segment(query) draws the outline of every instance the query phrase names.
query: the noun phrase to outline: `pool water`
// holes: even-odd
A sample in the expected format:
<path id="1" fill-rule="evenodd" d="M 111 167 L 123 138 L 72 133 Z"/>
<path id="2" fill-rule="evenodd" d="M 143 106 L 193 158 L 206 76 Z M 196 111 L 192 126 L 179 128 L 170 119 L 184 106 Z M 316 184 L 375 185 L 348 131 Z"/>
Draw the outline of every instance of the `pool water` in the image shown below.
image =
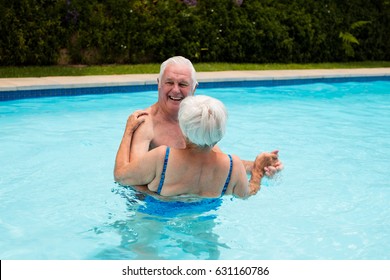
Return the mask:
<path id="1" fill-rule="evenodd" d="M 28 99 L 0 102 L 0 259 L 280 259 L 284 260 L 299 259 L 390 259 L 390 82 L 318 83 L 289 86 L 205 89 L 196 91 L 223 100 L 229 112 L 227 133 L 219 145 L 225 152 L 235 154 L 244 159 L 254 159 L 259 152 L 278 149 L 285 168 L 274 180 L 264 180 L 260 193 L 246 200 L 225 198 L 214 205 L 186 208 L 179 205 L 170 215 L 166 214 L 165 206 L 131 189 L 116 185 L 113 180 L 114 161 L 128 115 L 134 110 L 144 108 L 155 102 L 157 98 L 156 92 Z"/>

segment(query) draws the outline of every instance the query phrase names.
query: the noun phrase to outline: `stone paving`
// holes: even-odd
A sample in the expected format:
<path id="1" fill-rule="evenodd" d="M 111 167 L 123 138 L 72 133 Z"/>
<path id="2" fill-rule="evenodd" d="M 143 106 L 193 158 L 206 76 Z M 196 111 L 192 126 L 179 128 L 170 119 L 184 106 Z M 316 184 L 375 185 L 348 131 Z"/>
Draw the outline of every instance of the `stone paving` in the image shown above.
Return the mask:
<path id="1" fill-rule="evenodd" d="M 74 88 L 110 86 L 148 85 L 157 84 L 158 73 L 155 74 L 110 75 L 88 76 L 66 76 L 62 77 L 58 76 L 52 77 L 30 78 L 0 78 L 0 91 L 34 90 L 45 89 L 68 88 Z M 390 76 L 390 68 L 359 68 L 357 69 L 332 69 L 300 70 L 275 70 L 253 71 L 230 71 L 208 72 L 197 72 L 197 79 L 199 83 L 206 82 L 238 81 L 257 80 L 272 80 L 295 79 L 328 78 L 353 77 Z"/>

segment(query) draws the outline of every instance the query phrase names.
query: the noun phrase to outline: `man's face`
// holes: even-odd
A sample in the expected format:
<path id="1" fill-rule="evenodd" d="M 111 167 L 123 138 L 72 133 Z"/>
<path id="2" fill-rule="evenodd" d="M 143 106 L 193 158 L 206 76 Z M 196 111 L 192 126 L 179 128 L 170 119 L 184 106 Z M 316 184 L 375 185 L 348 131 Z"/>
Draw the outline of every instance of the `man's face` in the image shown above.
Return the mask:
<path id="1" fill-rule="evenodd" d="M 165 108 L 170 111 L 172 110 L 177 113 L 179 109 L 180 103 L 184 98 L 188 96 L 193 94 L 192 89 L 191 71 L 187 66 L 171 64 L 167 66 L 162 76 L 159 87 L 159 103 Z"/>

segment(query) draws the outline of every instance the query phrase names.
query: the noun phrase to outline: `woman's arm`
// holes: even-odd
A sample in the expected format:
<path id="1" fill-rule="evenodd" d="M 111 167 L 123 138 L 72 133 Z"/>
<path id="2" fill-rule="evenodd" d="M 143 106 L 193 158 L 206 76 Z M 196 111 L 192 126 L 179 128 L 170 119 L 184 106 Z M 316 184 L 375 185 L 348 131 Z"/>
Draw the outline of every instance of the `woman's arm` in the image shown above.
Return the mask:
<path id="1" fill-rule="evenodd" d="M 241 198 L 246 198 L 253 195 L 257 194 L 260 189 L 261 185 L 261 181 L 265 174 L 265 167 L 272 167 L 276 168 L 279 164 L 277 153 L 271 152 L 273 153 L 262 153 L 256 157 L 255 161 L 254 161 L 250 179 L 248 183 L 245 177 L 245 183 L 241 174 L 240 179 L 237 185 L 233 190 L 233 194 Z"/>
<path id="2" fill-rule="evenodd" d="M 155 170 L 159 155 L 159 149 L 155 151 L 146 153 L 143 157 L 130 160 L 130 149 L 134 132 L 145 120 L 145 116 L 148 113 L 141 111 L 137 111 L 128 117 L 125 131 L 116 156 L 114 174 L 115 181 L 123 185 L 144 185 L 150 183 L 155 176 Z"/>
<path id="3" fill-rule="evenodd" d="M 130 150 L 133 134 L 136 129 L 145 121 L 144 115 L 148 114 L 144 112 L 136 111 L 129 116 L 127 121 L 125 130 L 119 147 L 117 153 L 115 161 L 114 173 L 115 181 L 119 173 L 120 169 L 130 161 Z"/>

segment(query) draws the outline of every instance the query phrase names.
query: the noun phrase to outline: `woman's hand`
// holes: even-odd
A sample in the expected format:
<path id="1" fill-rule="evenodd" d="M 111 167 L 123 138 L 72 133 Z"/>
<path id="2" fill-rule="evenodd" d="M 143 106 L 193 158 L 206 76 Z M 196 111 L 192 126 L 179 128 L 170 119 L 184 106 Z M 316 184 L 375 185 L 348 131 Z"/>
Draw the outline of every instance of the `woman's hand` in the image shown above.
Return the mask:
<path id="1" fill-rule="evenodd" d="M 130 134 L 131 135 L 145 120 L 145 116 L 149 115 L 148 114 L 146 111 L 138 110 L 137 110 L 129 116 L 126 125 L 126 133 Z"/>

